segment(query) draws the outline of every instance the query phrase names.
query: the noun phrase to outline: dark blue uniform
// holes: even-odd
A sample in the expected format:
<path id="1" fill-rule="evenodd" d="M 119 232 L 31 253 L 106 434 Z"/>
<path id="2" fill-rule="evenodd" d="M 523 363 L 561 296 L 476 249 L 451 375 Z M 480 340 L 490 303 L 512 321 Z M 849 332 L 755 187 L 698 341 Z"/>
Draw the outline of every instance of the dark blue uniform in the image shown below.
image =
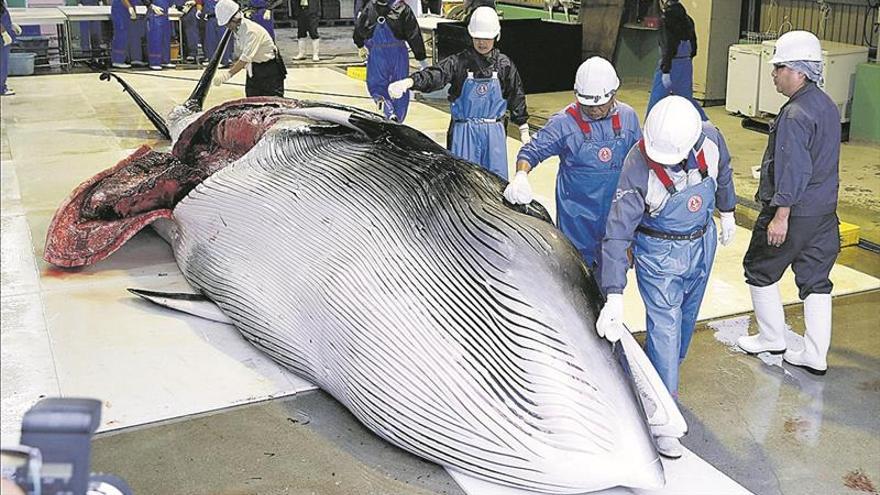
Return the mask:
<path id="1" fill-rule="evenodd" d="M 747 284 L 759 287 L 768 286 L 778 281 L 787 267 L 791 264 L 802 300 L 812 293 L 829 294 L 832 288 L 829 274 L 840 248 L 838 218 L 836 214 L 839 184 L 840 118 L 838 108 L 828 96 L 812 82 L 807 82 L 782 108 L 771 126 L 771 132 L 762 164 L 759 188 L 755 198 L 763 205 L 753 231 L 750 245 L 743 262 Z M 769 246 L 767 240 L 767 228 L 778 207 L 791 207 L 786 241 L 779 247 Z"/>

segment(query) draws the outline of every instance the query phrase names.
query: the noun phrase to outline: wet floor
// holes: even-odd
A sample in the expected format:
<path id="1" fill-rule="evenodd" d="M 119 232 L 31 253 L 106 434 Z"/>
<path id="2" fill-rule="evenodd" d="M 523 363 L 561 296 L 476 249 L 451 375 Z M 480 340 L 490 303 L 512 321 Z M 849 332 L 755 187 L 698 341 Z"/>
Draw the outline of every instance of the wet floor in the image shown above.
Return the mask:
<path id="1" fill-rule="evenodd" d="M 747 315 L 700 324 L 682 370 L 681 402 L 690 430 L 683 443 L 696 454 L 756 494 L 814 495 L 876 493 L 880 476 L 880 346 L 875 316 L 880 303 L 880 290 L 834 299 L 834 331 L 827 375 L 820 378 L 781 363 L 781 358 L 747 356 L 727 344 L 748 329 L 755 331 L 754 319 Z M 442 469 L 399 450 L 366 430 L 339 404 L 322 392 L 305 392 L 294 397 L 102 436 L 94 442 L 93 469 L 123 476 L 138 493 L 233 494 L 241 493 L 352 494 L 461 494 L 460 489 Z M 786 308 L 787 322 L 797 334 L 804 331 L 800 305 Z"/>

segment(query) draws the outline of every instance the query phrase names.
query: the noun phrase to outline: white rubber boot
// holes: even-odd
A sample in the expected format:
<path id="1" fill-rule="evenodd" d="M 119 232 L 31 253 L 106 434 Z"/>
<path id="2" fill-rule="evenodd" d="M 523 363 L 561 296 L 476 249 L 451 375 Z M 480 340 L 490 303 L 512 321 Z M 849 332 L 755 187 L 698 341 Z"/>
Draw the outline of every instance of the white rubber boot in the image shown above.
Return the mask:
<path id="1" fill-rule="evenodd" d="M 757 287 L 749 285 L 755 315 L 758 325 L 758 334 L 751 336 L 745 336 L 737 339 L 738 346 L 750 354 L 758 354 L 762 352 L 769 352 L 773 354 L 780 354 L 786 351 L 786 345 L 784 335 L 786 329 L 783 308 L 777 284 L 775 283 L 765 287 Z"/>
<path id="2" fill-rule="evenodd" d="M 320 38 L 317 39 L 313 39 L 312 42 L 312 59 L 315 63 L 316 62 L 320 61 L 319 54 L 319 52 Z"/>
<path id="3" fill-rule="evenodd" d="M 292 59 L 296 60 L 301 60 L 305 59 L 305 50 L 306 38 L 297 38 L 297 52 Z"/>
<path id="4" fill-rule="evenodd" d="M 826 359 L 831 337 L 832 309 L 831 294 L 811 294 L 804 300 L 804 317 L 806 329 L 804 336 L 805 349 L 799 352 L 789 351 L 785 352 L 783 359 L 790 364 L 804 368 L 809 372 L 818 375 L 824 375 L 827 370 L 827 363 Z"/>
<path id="5" fill-rule="evenodd" d="M 658 453 L 665 457 L 672 459 L 680 458 L 683 454 L 683 448 L 678 438 L 667 436 L 658 436 L 656 439 L 656 444 Z"/>

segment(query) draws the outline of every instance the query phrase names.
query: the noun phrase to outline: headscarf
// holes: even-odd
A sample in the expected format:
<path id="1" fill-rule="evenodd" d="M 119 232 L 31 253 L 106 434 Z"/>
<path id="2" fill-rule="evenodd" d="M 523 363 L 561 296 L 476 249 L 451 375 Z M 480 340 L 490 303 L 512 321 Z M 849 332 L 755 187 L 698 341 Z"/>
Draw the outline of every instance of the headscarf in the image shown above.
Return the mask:
<path id="1" fill-rule="evenodd" d="M 810 80 L 819 85 L 824 84 L 824 79 L 822 75 L 824 65 L 822 61 L 805 61 L 800 60 L 796 61 L 789 61 L 784 63 L 784 65 L 795 71 L 801 72 Z"/>

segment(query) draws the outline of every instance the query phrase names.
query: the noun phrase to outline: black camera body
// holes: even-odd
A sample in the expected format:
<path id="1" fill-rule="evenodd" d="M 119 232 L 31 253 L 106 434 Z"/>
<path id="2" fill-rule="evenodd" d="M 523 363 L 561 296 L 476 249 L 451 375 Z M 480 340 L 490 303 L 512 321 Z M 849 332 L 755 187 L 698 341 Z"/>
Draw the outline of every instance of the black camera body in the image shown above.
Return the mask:
<path id="1" fill-rule="evenodd" d="M 52 495 L 83 495 L 87 493 L 102 493 L 99 484 L 110 485 L 120 493 L 127 494 L 132 493 L 125 482 L 117 478 L 104 475 L 91 475 L 90 470 L 91 440 L 100 423 L 101 413 L 101 402 L 95 399 L 77 398 L 48 398 L 40 401 L 25 413 L 22 422 L 20 443 L 23 447 L 4 450 L 4 457 L 18 456 L 22 461 L 8 469 L 4 467 L 4 476 L 9 477 L 29 494 Z"/>

